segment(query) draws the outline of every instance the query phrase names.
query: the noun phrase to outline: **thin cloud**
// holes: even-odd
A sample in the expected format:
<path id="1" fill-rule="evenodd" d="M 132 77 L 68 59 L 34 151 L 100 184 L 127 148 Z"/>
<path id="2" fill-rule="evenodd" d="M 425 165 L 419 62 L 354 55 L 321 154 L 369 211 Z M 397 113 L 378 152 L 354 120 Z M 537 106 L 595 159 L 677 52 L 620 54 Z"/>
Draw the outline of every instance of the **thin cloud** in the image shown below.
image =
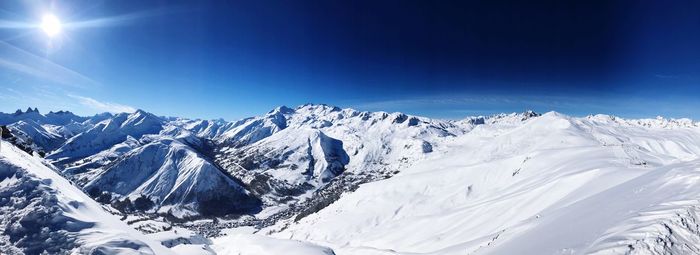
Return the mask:
<path id="1" fill-rule="evenodd" d="M 99 83 L 80 73 L 50 61 L 42 57 L 38 56 L 0 40 L 0 69 L 14 72 L 22 74 L 35 78 L 48 81 L 59 84 L 75 87 L 90 87 L 99 86 Z"/>
<path id="2" fill-rule="evenodd" d="M 37 27 L 36 25 L 30 24 L 24 22 L 20 22 L 8 20 L 0 20 L 0 29 L 32 29 Z"/>
<path id="3" fill-rule="evenodd" d="M 93 98 L 75 95 L 70 95 L 68 96 L 78 100 L 79 103 L 85 106 L 98 111 L 107 112 L 117 113 L 126 112 L 133 112 L 137 110 L 133 107 L 116 103 L 99 101 Z"/>

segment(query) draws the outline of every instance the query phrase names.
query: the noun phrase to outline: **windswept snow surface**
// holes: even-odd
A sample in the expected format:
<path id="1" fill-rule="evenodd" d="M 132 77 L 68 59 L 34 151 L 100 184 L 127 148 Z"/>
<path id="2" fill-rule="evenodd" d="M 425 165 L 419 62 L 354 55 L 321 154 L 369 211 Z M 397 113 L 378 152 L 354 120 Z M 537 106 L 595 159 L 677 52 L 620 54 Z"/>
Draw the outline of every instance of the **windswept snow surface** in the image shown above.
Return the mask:
<path id="1" fill-rule="evenodd" d="M 173 254 L 170 250 L 157 243 L 151 241 L 143 235 L 103 210 L 101 206 L 72 185 L 53 170 L 42 164 L 41 159 L 29 155 L 7 142 L 2 142 L 0 154 L 0 226 L 2 230 L 0 237 L 0 253 L 5 254 Z"/>
<path id="2" fill-rule="evenodd" d="M 519 124 L 495 123 L 477 126 L 472 131 L 445 144 L 428 159 L 404 170 L 393 178 L 362 185 L 357 191 L 345 195 L 328 207 L 297 222 L 281 223 L 267 231 L 282 230 L 272 236 L 307 241 L 330 247 L 338 254 L 671 254 L 700 254 L 700 158 L 700 130 L 696 124 L 668 125 L 661 121 L 627 121 L 604 115 L 574 118 L 551 112 L 540 117 L 527 120 Z"/>

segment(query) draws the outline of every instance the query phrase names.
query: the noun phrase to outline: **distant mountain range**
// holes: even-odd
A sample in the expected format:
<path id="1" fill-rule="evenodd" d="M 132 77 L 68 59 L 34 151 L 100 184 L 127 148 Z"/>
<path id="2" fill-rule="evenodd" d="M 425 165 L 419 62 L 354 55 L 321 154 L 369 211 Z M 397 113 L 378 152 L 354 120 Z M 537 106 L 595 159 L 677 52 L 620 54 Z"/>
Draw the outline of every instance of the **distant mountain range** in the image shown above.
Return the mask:
<path id="1" fill-rule="evenodd" d="M 148 222 L 137 228 L 147 233 L 157 233 L 172 226 L 193 229 L 205 236 L 218 237 L 225 228 L 250 225 L 282 238 L 302 239 L 356 255 L 387 250 L 460 255 L 462 251 L 508 254 L 524 247 L 518 242 L 539 242 L 534 233 L 567 231 L 558 227 L 568 217 L 587 218 L 587 213 L 568 211 L 582 204 L 624 203 L 626 190 L 611 192 L 627 182 L 649 182 L 661 186 L 684 181 L 668 174 L 672 171 L 692 179 L 700 150 L 700 123 L 687 119 L 652 119 L 630 120 L 604 115 L 575 118 L 552 112 L 542 115 L 530 111 L 453 120 L 438 120 L 398 113 L 366 112 L 324 105 L 308 104 L 292 108 L 280 106 L 265 114 L 236 121 L 165 118 L 140 110 L 130 113 L 106 114 L 84 117 L 63 111 L 41 114 L 37 108 L 0 115 L 4 141 L 0 166 L 0 199 L 8 199 L 18 192 L 43 192 L 55 197 L 50 204 L 25 204 L 26 212 L 10 212 L 7 202 L 0 202 L 0 208 L 10 215 L 26 219 L 33 208 L 53 208 L 58 215 L 72 215 L 73 195 L 63 198 L 62 191 L 89 195 L 86 215 L 114 214 L 129 222 Z M 607 227 L 637 229 L 641 225 L 622 222 L 639 216 L 627 215 L 591 227 L 588 247 L 574 237 L 560 236 L 562 243 L 580 249 L 607 251 L 619 246 L 605 240 L 641 240 L 634 249 L 655 249 L 659 248 L 622 230 Z M 64 222 L 56 226 L 46 223 L 50 232 L 63 231 L 60 238 L 73 238 L 61 251 L 70 251 L 85 246 L 85 236 L 70 234 L 100 227 L 89 224 L 73 227 Z M 693 198 L 695 183 L 686 183 L 685 193 L 674 195 L 676 183 L 658 192 L 670 192 L 666 197 L 640 190 L 654 205 Z M 27 242 L 36 242 L 26 230 L 7 231 L 1 244 L 18 252 L 32 253 Z M 700 235 L 689 236 L 676 230 L 664 242 L 690 242 Z M 113 226 L 137 241 L 142 237 L 115 219 Z M 154 251 L 165 248 L 146 241 L 131 248 Z M 631 204 L 618 210 L 657 212 L 654 206 L 642 208 Z M 31 187 L 22 187 L 15 178 L 39 182 Z M 1 222 L 5 230 L 20 222 L 12 219 Z M 109 245 L 101 249 L 120 249 L 129 245 Z M 673 219 L 661 218 L 646 225 Z M 45 184 L 41 179 L 57 179 Z M 43 251 L 52 252 L 50 244 Z M 644 177 L 647 173 L 659 178 Z"/>

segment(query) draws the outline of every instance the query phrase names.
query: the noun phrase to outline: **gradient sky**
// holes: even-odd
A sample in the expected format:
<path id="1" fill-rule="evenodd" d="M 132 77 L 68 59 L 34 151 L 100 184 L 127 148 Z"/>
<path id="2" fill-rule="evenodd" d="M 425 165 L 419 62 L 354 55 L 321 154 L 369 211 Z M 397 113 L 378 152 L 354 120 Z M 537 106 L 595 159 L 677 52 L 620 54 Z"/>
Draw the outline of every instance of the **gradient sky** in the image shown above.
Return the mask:
<path id="1" fill-rule="evenodd" d="M 553 110 L 573 115 L 606 113 L 633 118 L 663 116 L 700 118 L 700 1 L 694 1 L 489 1 L 255 1 L 0 1 L 0 111 L 11 112 L 18 108 L 38 107 L 42 110 L 69 110 L 82 114 L 140 108 L 160 115 L 234 119 L 260 114 L 280 105 L 294 106 L 308 102 L 329 104 L 366 110 L 398 111 L 438 118 L 454 118 L 531 109 L 542 112 Z M 65 25 L 60 35 L 51 39 L 36 27 L 45 13 L 54 13 Z"/>

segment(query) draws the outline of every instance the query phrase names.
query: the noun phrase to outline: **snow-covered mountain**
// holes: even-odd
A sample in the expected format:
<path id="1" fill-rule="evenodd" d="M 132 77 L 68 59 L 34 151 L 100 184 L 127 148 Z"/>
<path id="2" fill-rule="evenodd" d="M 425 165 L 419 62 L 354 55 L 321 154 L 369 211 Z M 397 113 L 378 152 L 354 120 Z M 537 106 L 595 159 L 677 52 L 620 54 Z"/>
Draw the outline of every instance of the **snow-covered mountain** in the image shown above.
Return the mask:
<path id="1" fill-rule="evenodd" d="M 159 117 L 141 110 L 131 113 L 121 113 L 99 122 L 89 129 L 72 137 L 59 148 L 46 157 L 61 162 L 71 162 L 77 159 L 95 154 L 125 140 L 128 136 L 139 137 L 145 134 L 154 134 L 162 130 L 163 122 Z"/>
<path id="2" fill-rule="evenodd" d="M 23 120 L 31 120 L 42 125 L 45 124 L 61 126 L 69 125 L 71 122 L 80 123 L 88 121 L 95 123 L 105 119 L 111 117 L 111 113 L 104 113 L 89 117 L 84 117 L 78 116 L 68 111 L 49 112 L 49 113 L 45 115 L 40 113 L 40 111 L 36 108 L 32 109 L 31 107 L 24 111 L 19 109 L 14 113 L 10 114 L 6 113 L 0 113 L 0 125 L 6 125 Z"/>
<path id="3" fill-rule="evenodd" d="M 466 132 L 473 125 L 460 125 L 447 121 L 434 120 L 397 113 L 375 112 L 362 112 L 351 109 L 342 109 L 332 106 L 306 104 L 293 109 L 286 107 L 279 107 L 262 116 L 247 119 L 237 122 L 232 128 L 215 139 L 217 145 L 216 158 L 219 164 L 250 186 L 258 194 L 269 199 L 297 201 L 289 197 L 304 194 L 309 195 L 342 173 L 361 175 L 371 179 L 382 178 L 393 174 L 403 168 L 425 157 L 442 141 Z"/>
<path id="4" fill-rule="evenodd" d="M 99 194 L 104 192 L 130 198 L 132 202 L 140 198 L 146 198 L 148 203 L 155 203 L 157 212 L 166 213 L 181 218 L 201 214 L 205 216 L 222 216 L 230 214 L 241 214 L 250 213 L 259 208 L 260 201 L 251 195 L 243 187 L 190 147 L 173 138 L 159 138 L 134 149 L 105 168 L 83 187 L 90 192 Z M 142 208 L 147 210 L 152 208 Z"/>
<path id="5" fill-rule="evenodd" d="M 44 150 L 51 151 L 61 146 L 67 139 L 65 133 L 61 133 L 58 127 L 49 125 L 41 125 L 35 121 L 30 119 L 18 121 L 7 126 L 14 134 L 31 143 L 35 144 Z"/>
<path id="6" fill-rule="evenodd" d="M 687 119 L 626 119 L 605 115 L 572 117 L 553 112 L 542 115 L 530 112 L 471 117 L 456 121 L 438 120 L 398 113 L 364 112 L 325 105 L 306 104 L 295 108 L 279 107 L 263 115 L 230 122 L 222 120 L 194 120 L 157 116 L 143 111 L 79 118 L 42 115 L 36 110 L 1 116 L 14 143 L 36 156 L 29 159 L 40 162 L 38 157 L 46 153 L 44 164 L 54 164 L 62 174 L 101 204 L 170 247 L 191 242 L 191 246 L 177 246 L 188 254 L 276 254 L 282 252 L 305 254 L 700 254 L 700 230 L 697 226 L 700 190 L 696 180 L 700 180 L 700 123 Z M 183 238 L 184 227 L 214 238 Z M 167 230 L 170 223 L 181 230 Z"/>
<path id="7" fill-rule="evenodd" d="M 699 254 L 700 233 L 697 226 L 700 191 L 700 131 L 695 124 L 682 126 L 670 125 L 673 121 L 631 121 L 602 115 L 574 118 L 552 112 L 515 126 L 495 123 L 478 126 L 468 133 L 445 144 L 437 156 L 405 169 L 393 178 L 366 184 L 324 209 L 297 222 L 284 223 L 271 229 L 277 238 L 290 238 L 329 246 L 340 254 Z"/>
<path id="8" fill-rule="evenodd" d="M 46 120 L 46 116 L 42 115 L 37 109 L 32 109 L 31 107 L 24 111 L 19 109 L 14 113 L 11 114 L 7 113 L 0 113 L 0 124 L 5 125 L 13 123 L 22 120 L 31 120 L 39 122 L 42 122 Z"/>
<path id="9" fill-rule="evenodd" d="M 0 250 L 2 254 L 173 254 L 170 250 L 155 242 L 149 240 L 146 236 L 132 229 L 125 223 L 120 221 L 114 216 L 103 210 L 101 206 L 68 182 L 56 172 L 43 164 L 41 159 L 30 155 L 4 140 L 0 145 L 0 206 L 0 230 Z"/>
<path id="10" fill-rule="evenodd" d="M 47 158 L 62 169 L 66 175 L 99 200 L 123 209 L 123 199 L 128 198 L 130 203 L 142 196 L 155 204 L 154 209 L 145 211 L 170 214 L 176 217 L 196 217 L 213 213 L 208 206 L 201 206 L 213 199 L 236 200 L 236 205 L 231 204 L 216 214 L 230 214 L 260 210 L 257 200 L 263 200 L 263 207 L 287 206 L 312 198 L 338 176 L 347 172 L 354 185 L 391 176 L 403 168 L 426 157 L 443 140 L 465 133 L 476 124 L 434 120 L 397 113 L 363 112 L 324 105 L 307 104 L 296 108 L 279 107 L 262 116 L 249 118 L 234 122 L 197 120 L 159 117 L 141 110 L 113 115 L 97 123 L 87 120 L 82 125 L 84 131 L 66 135 L 60 132 L 62 126 L 43 126 L 42 132 L 28 132 L 48 154 Z M 193 196 L 205 191 L 214 191 L 220 197 Z M 344 186 L 334 186 L 332 193 L 343 192 Z"/>

